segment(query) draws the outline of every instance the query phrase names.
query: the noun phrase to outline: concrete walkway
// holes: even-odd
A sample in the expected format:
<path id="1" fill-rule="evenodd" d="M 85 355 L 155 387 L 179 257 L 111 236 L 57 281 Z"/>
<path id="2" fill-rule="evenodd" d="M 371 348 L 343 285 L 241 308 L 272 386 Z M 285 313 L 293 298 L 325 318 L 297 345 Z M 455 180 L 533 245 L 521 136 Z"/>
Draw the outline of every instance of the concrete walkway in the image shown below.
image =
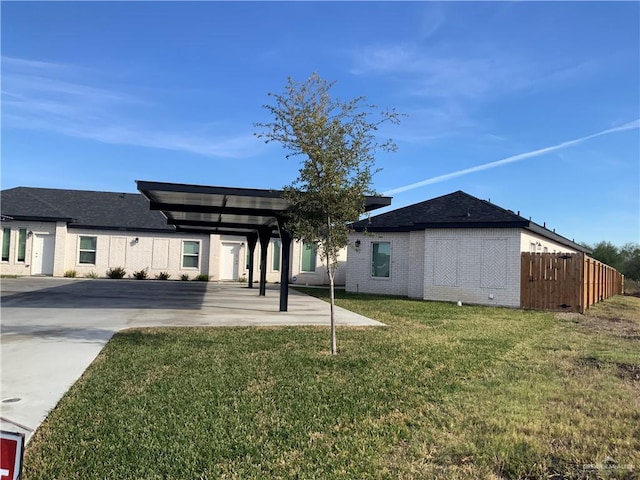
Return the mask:
<path id="1" fill-rule="evenodd" d="M 289 312 L 279 312 L 279 292 L 277 286 L 268 286 L 265 298 L 258 296 L 258 288 L 250 289 L 241 284 L 222 284 L 202 282 L 62 279 L 32 277 L 2 280 L 0 284 L 1 298 L 1 366 L 0 411 L 2 430 L 25 432 L 27 440 L 69 388 L 82 374 L 115 332 L 126 328 L 160 326 L 274 326 L 329 325 L 329 307 L 327 303 L 290 289 Z M 337 307 L 338 326 L 380 326 L 384 324 Z"/>

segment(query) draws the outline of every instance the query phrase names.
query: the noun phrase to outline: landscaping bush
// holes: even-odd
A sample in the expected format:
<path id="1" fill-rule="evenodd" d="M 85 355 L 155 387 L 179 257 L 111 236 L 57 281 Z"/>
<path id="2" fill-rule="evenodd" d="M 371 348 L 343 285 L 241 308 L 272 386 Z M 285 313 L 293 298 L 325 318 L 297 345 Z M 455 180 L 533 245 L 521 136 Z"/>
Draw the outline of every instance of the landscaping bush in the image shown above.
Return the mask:
<path id="1" fill-rule="evenodd" d="M 68 270 L 64 272 L 64 277 L 70 278 L 74 278 L 77 276 L 77 272 L 74 270 Z"/>
<path id="2" fill-rule="evenodd" d="M 91 271 L 85 275 L 85 278 L 95 279 L 99 278 L 97 273 L 93 271 Z"/>
<path id="3" fill-rule="evenodd" d="M 194 281 L 201 281 L 208 282 L 209 280 L 209 275 L 205 274 L 198 274 L 194 279 Z"/>
<path id="4" fill-rule="evenodd" d="M 183 274 L 180 276 L 180 280 L 183 281 L 188 281 L 189 279 L 189 275 L 187 274 Z"/>
<path id="5" fill-rule="evenodd" d="M 146 269 L 142 269 L 142 270 L 134 272 L 133 275 L 134 278 L 138 280 L 143 280 L 148 278 L 148 274 Z"/>
<path id="6" fill-rule="evenodd" d="M 170 274 L 167 272 L 160 272 L 160 273 L 155 275 L 155 278 L 158 280 L 167 280 L 170 278 Z"/>
<path id="7" fill-rule="evenodd" d="M 115 267 L 108 269 L 106 273 L 108 278 L 115 279 L 119 279 L 123 278 L 126 274 L 126 270 L 122 267 Z"/>

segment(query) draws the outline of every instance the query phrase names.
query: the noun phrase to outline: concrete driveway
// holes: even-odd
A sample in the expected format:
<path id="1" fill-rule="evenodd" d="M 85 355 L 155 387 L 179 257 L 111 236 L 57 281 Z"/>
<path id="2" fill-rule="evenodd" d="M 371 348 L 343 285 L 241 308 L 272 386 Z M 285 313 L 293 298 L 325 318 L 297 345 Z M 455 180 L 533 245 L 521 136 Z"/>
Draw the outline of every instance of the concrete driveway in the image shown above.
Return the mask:
<path id="1" fill-rule="evenodd" d="M 254 326 L 329 325 L 329 308 L 326 303 L 290 289 L 289 312 L 279 312 L 279 292 L 277 286 L 268 286 L 266 297 L 258 297 L 258 288 L 248 289 L 246 285 L 199 282 L 119 280 L 94 280 L 33 277 L 1 280 L 1 365 L 0 412 L 2 430 L 25 432 L 27 440 L 68 389 L 82 374 L 115 332 L 126 328 L 160 326 Z M 337 307 L 337 325 L 380 326 L 384 324 Z"/>

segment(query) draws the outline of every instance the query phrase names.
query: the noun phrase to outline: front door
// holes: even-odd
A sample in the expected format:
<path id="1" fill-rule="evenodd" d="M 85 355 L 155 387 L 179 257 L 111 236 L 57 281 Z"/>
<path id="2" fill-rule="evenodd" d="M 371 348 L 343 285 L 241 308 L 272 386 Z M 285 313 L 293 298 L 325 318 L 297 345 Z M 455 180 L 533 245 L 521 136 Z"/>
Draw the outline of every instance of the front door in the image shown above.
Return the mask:
<path id="1" fill-rule="evenodd" d="M 220 263 L 221 267 L 220 278 L 222 280 L 238 280 L 240 245 L 236 243 L 222 243 L 221 261 Z"/>
<path id="2" fill-rule="evenodd" d="M 54 252 L 55 242 L 54 235 L 48 234 L 43 234 L 33 233 L 32 252 L 31 275 L 53 275 L 54 263 Z"/>

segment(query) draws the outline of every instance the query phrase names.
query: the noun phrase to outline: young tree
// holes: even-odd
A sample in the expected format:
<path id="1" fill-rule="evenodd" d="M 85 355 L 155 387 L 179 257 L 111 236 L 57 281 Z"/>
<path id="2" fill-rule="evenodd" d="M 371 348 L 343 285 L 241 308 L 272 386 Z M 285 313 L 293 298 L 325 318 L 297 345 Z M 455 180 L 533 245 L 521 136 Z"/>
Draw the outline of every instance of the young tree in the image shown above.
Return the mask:
<path id="1" fill-rule="evenodd" d="M 314 74 L 301 84 L 289 78 L 283 94 L 269 94 L 274 100 L 274 104 L 264 106 L 273 116 L 273 122 L 256 124 L 262 131 L 256 135 L 268 142 L 278 141 L 288 152 L 286 158 L 299 155 L 303 157 L 298 178 L 284 189 L 284 195 L 291 205 L 285 225 L 295 239 L 315 244 L 326 263 L 330 285 L 331 353 L 337 354 L 334 307 L 335 302 L 334 283 L 339 251 L 348 245 L 349 222 L 357 221 L 365 211 L 365 196 L 373 194 L 371 183 L 375 171 L 375 151 L 396 151 L 396 144 L 391 140 L 379 140 L 376 134 L 378 127 L 385 122 L 398 123 L 398 114 L 393 110 L 378 110 L 376 106 L 367 104 L 364 96 L 343 102 L 330 96 L 334 82 L 329 82 Z"/>

